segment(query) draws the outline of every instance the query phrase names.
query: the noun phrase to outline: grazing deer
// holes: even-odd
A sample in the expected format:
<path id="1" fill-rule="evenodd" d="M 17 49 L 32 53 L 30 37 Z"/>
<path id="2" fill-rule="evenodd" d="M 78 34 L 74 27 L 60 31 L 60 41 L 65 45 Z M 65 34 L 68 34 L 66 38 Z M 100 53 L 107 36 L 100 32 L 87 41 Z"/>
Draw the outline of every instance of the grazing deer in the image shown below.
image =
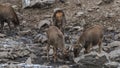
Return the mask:
<path id="1" fill-rule="evenodd" d="M 53 51 L 55 52 L 53 54 L 54 60 L 55 63 L 57 59 L 57 50 L 60 49 L 61 50 L 63 55 L 65 54 L 65 47 L 64 43 L 65 39 L 64 41 L 64 36 L 62 32 L 55 26 L 50 26 L 46 31 L 48 39 L 48 43 L 49 45 L 47 47 L 47 56 L 49 59 L 49 53 L 50 45 L 54 46 L 53 47 Z"/>
<path id="2" fill-rule="evenodd" d="M 84 47 L 85 49 L 84 53 L 86 53 L 90 52 L 90 48 L 95 45 L 98 45 L 99 47 L 99 54 L 101 51 L 102 47 L 101 42 L 102 44 L 103 34 L 104 33 L 103 26 L 101 25 L 94 25 L 90 27 L 86 29 L 85 28 L 85 32 L 84 30 L 83 32 L 79 38 L 77 42 L 73 47 L 75 48 L 73 48 L 74 52 L 73 50 L 74 54 L 74 55 L 76 58 L 79 54 L 80 50 Z"/>
<path id="3" fill-rule="evenodd" d="M 12 22 L 13 23 L 15 28 L 20 24 L 18 19 L 17 15 L 14 10 L 11 6 L 12 5 L 6 4 L 0 4 L 0 18 L 1 28 L 1 32 L 3 30 L 4 22 L 7 22 L 10 29 L 11 30 L 10 22 Z"/>

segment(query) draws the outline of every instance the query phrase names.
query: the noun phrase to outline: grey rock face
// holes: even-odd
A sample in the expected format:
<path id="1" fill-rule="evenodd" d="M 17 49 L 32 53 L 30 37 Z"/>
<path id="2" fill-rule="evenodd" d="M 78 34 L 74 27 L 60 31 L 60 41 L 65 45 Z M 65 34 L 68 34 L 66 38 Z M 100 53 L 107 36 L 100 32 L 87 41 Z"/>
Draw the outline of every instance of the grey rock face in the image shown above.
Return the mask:
<path id="1" fill-rule="evenodd" d="M 37 25 L 36 28 L 40 28 L 39 29 L 43 26 L 46 25 L 50 25 L 51 22 L 48 20 L 44 20 L 40 21 Z"/>
<path id="2" fill-rule="evenodd" d="M 22 0 L 22 4 L 23 8 L 34 7 L 44 7 L 52 4 L 56 1 L 54 0 Z"/>

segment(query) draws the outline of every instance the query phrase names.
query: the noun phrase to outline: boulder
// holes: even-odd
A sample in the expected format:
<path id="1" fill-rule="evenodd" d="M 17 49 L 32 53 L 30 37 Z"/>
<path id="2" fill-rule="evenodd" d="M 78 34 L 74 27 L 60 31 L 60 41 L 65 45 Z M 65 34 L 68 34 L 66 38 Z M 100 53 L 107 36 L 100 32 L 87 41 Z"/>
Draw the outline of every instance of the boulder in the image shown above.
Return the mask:
<path id="1" fill-rule="evenodd" d="M 52 4 L 56 1 L 54 0 L 22 0 L 22 6 L 23 8 L 27 8 L 36 7 L 34 8 L 38 7 L 41 8 L 46 7 L 50 7 L 48 6 Z"/>
<path id="2" fill-rule="evenodd" d="M 120 49 L 116 49 L 116 50 L 110 52 L 109 55 L 111 60 L 115 61 L 119 61 L 120 63 L 120 57 L 119 59 L 120 55 Z"/>
<path id="3" fill-rule="evenodd" d="M 118 34 L 116 34 L 114 38 L 116 39 L 114 40 L 120 40 L 120 33 Z"/>
<path id="4" fill-rule="evenodd" d="M 110 62 L 105 64 L 105 68 L 111 68 L 109 67 L 114 68 L 119 68 L 120 67 L 120 63 L 116 62 Z"/>
<path id="5" fill-rule="evenodd" d="M 80 17 L 84 15 L 85 13 L 81 11 L 77 12 L 75 15 L 77 16 L 75 17 Z"/>
<path id="6" fill-rule="evenodd" d="M 36 26 L 36 28 L 40 29 L 45 26 L 46 26 L 46 27 L 50 25 L 51 22 L 48 20 L 43 20 L 39 22 L 38 23 Z"/>
<path id="7" fill-rule="evenodd" d="M 45 36 L 47 35 L 41 34 L 39 34 L 34 37 L 34 42 L 38 42 L 36 43 L 40 42 L 43 43 L 47 41 L 49 39 Z"/>
<path id="8" fill-rule="evenodd" d="M 120 41 L 114 41 L 109 44 L 108 45 L 109 48 L 118 47 L 120 47 Z"/>
<path id="9" fill-rule="evenodd" d="M 59 68 L 71 68 L 67 65 L 61 65 L 63 66 L 59 66 Z"/>
<path id="10" fill-rule="evenodd" d="M 87 54 L 81 56 L 77 58 L 77 62 L 79 62 L 81 68 L 97 68 L 95 67 L 100 68 L 101 68 L 105 65 L 103 64 L 109 61 L 108 56 L 106 52 L 101 52 L 103 53 L 99 54 L 96 52 L 89 52 L 91 53 Z"/>

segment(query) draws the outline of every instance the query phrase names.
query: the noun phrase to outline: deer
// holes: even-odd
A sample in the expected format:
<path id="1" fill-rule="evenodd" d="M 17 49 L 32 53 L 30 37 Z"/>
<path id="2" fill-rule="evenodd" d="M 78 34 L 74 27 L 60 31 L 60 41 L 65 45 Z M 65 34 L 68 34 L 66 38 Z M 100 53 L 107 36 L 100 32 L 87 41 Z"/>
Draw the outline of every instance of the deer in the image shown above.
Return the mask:
<path id="1" fill-rule="evenodd" d="M 47 53 L 47 59 L 49 59 L 49 55 L 50 45 L 53 47 L 53 51 L 55 52 L 53 54 L 54 60 L 55 63 L 58 57 L 57 56 L 57 52 L 60 48 L 60 50 L 64 56 L 66 52 L 65 44 L 64 40 L 65 42 L 64 38 L 64 35 L 63 34 L 58 27 L 57 27 L 53 25 L 52 26 L 48 26 L 50 27 L 46 30 L 46 32 L 48 39 Z"/>
<path id="2" fill-rule="evenodd" d="M 78 39 L 76 43 L 73 47 L 74 56 L 77 57 L 79 56 L 79 53 L 82 48 L 86 48 L 85 49 L 84 53 L 86 54 L 90 52 L 90 48 L 91 48 L 96 45 L 100 46 L 99 47 L 99 53 L 101 53 L 102 47 L 101 43 L 102 43 L 103 36 L 104 32 L 104 29 L 103 31 L 104 27 L 103 26 L 99 24 L 100 25 L 96 24 L 98 25 L 94 25 L 90 27 L 85 29 L 82 33 Z"/>
<path id="3" fill-rule="evenodd" d="M 0 18 L 1 28 L 1 32 L 3 29 L 5 21 L 7 24 L 8 22 L 9 29 L 11 30 L 10 22 L 12 22 L 14 24 L 14 28 L 18 27 L 20 24 L 19 20 L 16 13 L 15 12 L 11 5 L 7 4 L 0 4 Z"/>
<path id="4" fill-rule="evenodd" d="M 53 25 L 54 25 L 59 28 L 62 32 L 64 35 L 64 31 L 66 23 L 66 19 L 65 14 L 62 9 L 59 9 L 55 11 L 52 18 L 53 20 Z"/>

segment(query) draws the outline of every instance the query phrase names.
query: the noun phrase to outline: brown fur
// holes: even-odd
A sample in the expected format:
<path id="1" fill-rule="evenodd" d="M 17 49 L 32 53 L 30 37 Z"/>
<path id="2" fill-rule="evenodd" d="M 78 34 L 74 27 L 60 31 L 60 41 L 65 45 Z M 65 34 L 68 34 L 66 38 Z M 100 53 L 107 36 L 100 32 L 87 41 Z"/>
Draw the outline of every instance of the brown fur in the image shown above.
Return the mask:
<path id="1" fill-rule="evenodd" d="M 53 47 L 54 53 L 53 57 L 54 55 L 54 61 L 56 61 L 57 57 L 57 50 L 58 48 L 61 49 L 62 53 L 64 52 L 64 37 L 62 32 L 55 26 L 50 26 L 46 32 L 47 34 L 48 40 L 48 44 L 49 44 L 47 48 L 48 52 L 47 51 L 47 55 L 49 58 L 48 54 L 50 45 L 54 46 Z"/>
<path id="2" fill-rule="evenodd" d="M 63 10 L 56 10 L 53 15 L 53 25 L 57 26 L 63 33 L 64 35 L 64 30 L 66 22 L 65 14 L 64 14 Z"/>
<path id="3" fill-rule="evenodd" d="M 98 45 L 99 47 L 99 54 L 101 51 L 101 45 L 104 31 L 103 30 L 103 26 L 101 25 L 95 25 L 93 26 L 88 28 L 82 33 L 77 42 L 75 46 L 74 47 L 74 54 L 76 58 L 78 56 L 80 51 L 82 48 L 83 46 L 85 49 L 84 53 L 86 53 L 90 52 L 90 48 L 95 45 Z"/>
<path id="4" fill-rule="evenodd" d="M 11 30 L 10 22 L 12 22 L 14 25 L 14 27 L 18 26 L 20 24 L 17 16 L 14 10 L 11 6 L 12 5 L 6 4 L 0 4 L 0 20 L 1 26 L 1 30 L 3 30 L 4 22 L 7 22 L 10 29 Z"/>

